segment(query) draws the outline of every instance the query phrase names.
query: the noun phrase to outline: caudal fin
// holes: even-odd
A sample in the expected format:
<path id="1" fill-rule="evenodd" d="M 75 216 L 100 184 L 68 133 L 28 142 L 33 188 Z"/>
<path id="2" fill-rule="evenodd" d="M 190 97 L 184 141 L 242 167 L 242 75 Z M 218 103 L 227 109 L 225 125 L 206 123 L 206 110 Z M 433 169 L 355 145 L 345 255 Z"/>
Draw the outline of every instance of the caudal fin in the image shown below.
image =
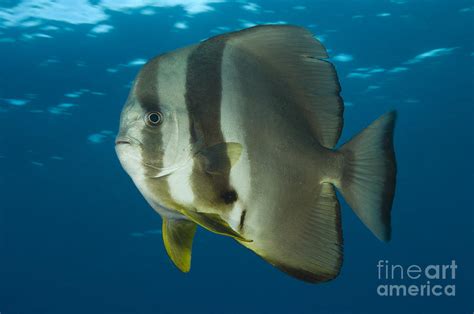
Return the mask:
<path id="1" fill-rule="evenodd" d="M 391 236 L 391 208 L 394 195 L 396 179 L 396 164 L 393 143 L 393 132 L 397 113 L 393 111 L 382 116 L 340 148 L 344 156 L 344 162 L 342 178 L 339 188 L 346 201 L 362 221 L 380 240 L 389 241 Z"/>

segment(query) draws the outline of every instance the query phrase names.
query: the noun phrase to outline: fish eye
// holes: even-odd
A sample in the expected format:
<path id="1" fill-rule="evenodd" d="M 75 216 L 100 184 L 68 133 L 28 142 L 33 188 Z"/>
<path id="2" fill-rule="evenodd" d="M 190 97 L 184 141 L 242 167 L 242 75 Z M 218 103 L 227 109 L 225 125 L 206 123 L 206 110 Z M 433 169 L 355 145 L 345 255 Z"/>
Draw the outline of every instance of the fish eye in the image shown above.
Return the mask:
<path id="1" fill-rule="evenodd" d="M 153 127 L 157 126 L 161 124 L 163 120 L 163 114 L 160 112 L 148 112 L 145 117 L 145 121 L 147 125 Z"/>

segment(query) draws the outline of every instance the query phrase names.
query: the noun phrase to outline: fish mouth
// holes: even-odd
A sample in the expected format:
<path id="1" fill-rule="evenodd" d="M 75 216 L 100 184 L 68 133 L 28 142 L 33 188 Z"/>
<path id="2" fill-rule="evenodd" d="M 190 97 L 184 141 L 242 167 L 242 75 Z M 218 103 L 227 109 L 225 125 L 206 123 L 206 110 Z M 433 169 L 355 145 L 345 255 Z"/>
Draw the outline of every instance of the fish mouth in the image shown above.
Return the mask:
<path id="1" fill-rule="evenodd" d="M 139 140 L 133 137 L 127 136 L 118 136 L 115 141 L 115 145 L 140 145 L 141 143 Z"/>
<path id="2" fill-rule="evenodd" d="M 117 145 L 129 145 L 131 144 L 130 141 L 123 140 L 119 140 L 114 143 Z"/>
<path id="3" fill-rule="evenodd" d="M 131 141 L 129 139 L 123 138 L 118 138 L 117 140 L 116 138 L 115 145 L 131 145 Z"/>

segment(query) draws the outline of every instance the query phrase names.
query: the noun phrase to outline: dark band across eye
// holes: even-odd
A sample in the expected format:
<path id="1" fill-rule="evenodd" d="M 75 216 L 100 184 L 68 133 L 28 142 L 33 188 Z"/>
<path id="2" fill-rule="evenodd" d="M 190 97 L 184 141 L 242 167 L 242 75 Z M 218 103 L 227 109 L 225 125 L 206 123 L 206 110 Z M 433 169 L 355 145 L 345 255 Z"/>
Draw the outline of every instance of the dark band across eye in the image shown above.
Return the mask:
<path id="1" fill-rule="evenodd" d="M 157 126 L 161 124 L 163 120 L 163 116 L 161 112 L 150 112 L 146 114 L 145 119 L 146 123 L 150 126 Z"/>

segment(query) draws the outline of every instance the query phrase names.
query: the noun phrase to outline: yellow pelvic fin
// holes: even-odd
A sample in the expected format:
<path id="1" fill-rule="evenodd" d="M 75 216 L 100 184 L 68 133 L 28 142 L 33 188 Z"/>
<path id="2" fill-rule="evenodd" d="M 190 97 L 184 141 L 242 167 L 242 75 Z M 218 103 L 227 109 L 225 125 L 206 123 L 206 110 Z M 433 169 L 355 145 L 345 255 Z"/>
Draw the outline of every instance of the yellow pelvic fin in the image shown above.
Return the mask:
<path id="1" fill-rule="evenodd" d="M 163 218 L 162 232 L 164 244 L 167 252 L 170 258 L 176 266 L 179 269 L 183 272 L 189 272 L 191 264 L 192 243 L 196 229 L 196 225 L 194 222 L 182 219 L 171 219 Z"/>

